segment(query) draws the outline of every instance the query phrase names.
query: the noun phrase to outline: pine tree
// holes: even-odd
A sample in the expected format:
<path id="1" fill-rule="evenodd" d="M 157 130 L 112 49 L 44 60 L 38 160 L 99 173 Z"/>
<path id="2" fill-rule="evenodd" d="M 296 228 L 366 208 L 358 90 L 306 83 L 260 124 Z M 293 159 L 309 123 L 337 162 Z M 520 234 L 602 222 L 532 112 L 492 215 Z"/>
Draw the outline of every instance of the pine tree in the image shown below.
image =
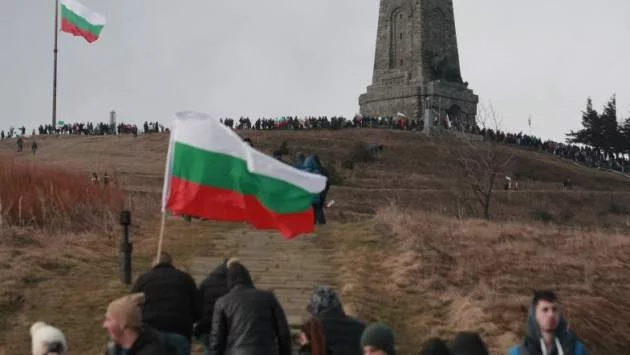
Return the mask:
<path id="1" fill-rule="evenodd" d="M 625 119 L 623 124 L 620 129 L 620 142 L 621 152 L 624 153 L 630 153 L 630 115 L 629 117 Z"/>
<path id="2" fill-rule="evenodd" d="M 568 134 L 567 143 L 575 143 L 584 144 L 599 149 L 604 145 L 602 133 L 602 126 L 600 116 L 597 111 L 593 109 L 592 99 L 589 97 L 587 100 L 586 110 L 582 113 L 582 129 L 576 132 L 572 131 Z"/>
<path id="3" fill-rule="evenodd" d="M 616 105 L 616 97 L 614 94 L 604 108 L 603 112 L 600 116 L 602 132 L 602 143 L 600 147 L 605 152 L 608 158 L 609 153 L 620 153 L 621 133 L 619 124 L 617 120 Z"/>

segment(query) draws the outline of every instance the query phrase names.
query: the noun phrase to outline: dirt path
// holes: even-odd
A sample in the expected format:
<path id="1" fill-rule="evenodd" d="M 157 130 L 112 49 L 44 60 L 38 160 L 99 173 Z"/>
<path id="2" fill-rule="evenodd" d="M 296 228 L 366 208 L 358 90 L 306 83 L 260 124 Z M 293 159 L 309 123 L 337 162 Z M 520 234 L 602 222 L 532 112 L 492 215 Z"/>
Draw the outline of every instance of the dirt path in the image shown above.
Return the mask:
<path id="1" fill-rule="evenodd" d="M 193 277 L 199 282 L 226 257 L 235 256 L 250 270 L 252 277 L 257 288 L 273 290 L 281 303 L 285 311 L 292 330 L 298 329 L 306 313 L 305 308 L 312 292 L 318 285 L 325 284 L 334 285 L 334 271 L 328 259 L 327 251 L 316 245 L 315 241 L 316 235 L 304 237 L 289 241 L 283 239 L 277 233 L 242 229 L 238 229 L 231 231 L 225 231 L 212 237 L 213 247 L 208 256 L 191 258 L 189 270 Z"/>

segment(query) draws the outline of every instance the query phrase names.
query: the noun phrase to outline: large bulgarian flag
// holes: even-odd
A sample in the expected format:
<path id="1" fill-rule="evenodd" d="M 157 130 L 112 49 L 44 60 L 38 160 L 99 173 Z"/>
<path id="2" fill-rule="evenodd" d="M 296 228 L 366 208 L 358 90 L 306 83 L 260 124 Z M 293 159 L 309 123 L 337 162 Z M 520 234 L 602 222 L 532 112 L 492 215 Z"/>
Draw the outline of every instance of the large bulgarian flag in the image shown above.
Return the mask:
<path id="1" fill-rule="evenodd" d="M 61 31 L 69 33 L 74 35 L 83 37 L 87 42 L 91 43 L 97 40 L 103 27 L 106 23 L 106 19 L 101 15 L 91 10 L 75 0 L 61 0 Z"/>
<path id="2" fill-rule="evenodd" d="M 312 207 L 313 195 L 321 192 L 325 187 L 327 179 L 323 176 L 304 172 L 260 152 L 253 148 L 217 119 L 213 118 L 206 114 L 193 112 L 182 112 L 175 115 L 168 150 L 162 208 L 164 212 L 213 220 L 247 222 L 259 229 L 276 229 L 287 239 L 314 231 L 314 217 Z"/>

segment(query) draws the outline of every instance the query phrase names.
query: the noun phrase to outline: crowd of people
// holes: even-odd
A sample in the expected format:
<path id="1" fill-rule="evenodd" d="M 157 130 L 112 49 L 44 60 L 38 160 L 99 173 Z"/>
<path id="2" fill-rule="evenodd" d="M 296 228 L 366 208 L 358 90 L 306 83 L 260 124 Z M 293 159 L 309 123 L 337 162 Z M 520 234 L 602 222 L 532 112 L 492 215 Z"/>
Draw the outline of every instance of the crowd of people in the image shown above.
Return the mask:
<path id="1" fill-rule="evenodd" d="M 591 147 L 574 145 L 555 142 L 550 140 L 544 141 L 537 137 L 528 135 L 521 133 L 516 134 L 499 131 L 495 131 L 491 129 L 483 129 L 478 132 L 487 139 L 502 143 L 531 149 L 551 154 L 591 168 L 615 170 L 624 173 L 630 171 L 630 160 L 622 156 L 616 156 L 611 153 L 607 154 Z"/>
<path id="2" fill-rule="evenodd" d="M 555 142 L 550 140 L 544 141 L 537 137 L 521 133 L 509 133 L 487 129 L 481 129 L 475 125 L 464 126 L 455 124 L 449 120 L 442 122 L 438 120 L 434 124 L 449 129 L 460 130 L 470 133 L 481 135 L 487 139 L 551 154 L 591 168 L 608 169 L 626 173 L 630 170 L 630 159 L 622 155 L 607 154 L 594 148 Z M 423 120 L 412 120 L 405 116 L 389 117 L 365 117 L 357 115 L 352 120 L 337 116 L 329 118 L 325 116 L 315 117 L 302 117 L 290 116 L 278 118 L 259 118 L 253 121 L 248 117 L 242 117 L 237 120 L 230 118 L 222 118 L 221 122 L 232 129 L 241 130 L 299 130 L 322 129 L 363 128 L 377 128 L 407 130 L 422 130 L 424 125 Z M 63 134 L 70 135 L 92 135 L 127 134 L 138 135 L 138 129 L 135 124 L 120 124 L 114 129 L 106 123 L 75 123 L 59 126 L 54 129 L 51 125 L 40 125 L 37 131 L 39 135 Z M 149 134 L 169 131 L 158 122 L 144 122 L 144 133 Z M 26 128 L 22 127 L 17 130 L 0 131 L 0 140 L 8 139 L 25 134 Z"/>
<path id="3" fill-rule="evenodd" d="M 104 316 L 103 326 L 110 338 L 105 351 L 105 355 L 190 355 L 193 341 L 201 342 L 205 355 L 293 355 L 296 348 L 298 355 L 397 355 L 396 334 L 389 325 L 379 322 L 368 324 L 347 314 L 339 297 L 332 287 L 319 286 L 305 303 L 305 309 L 309 315 L 295 337 L 291 333 L 285 311 L 273 292 L 256 288 L 248 268 L 237 258 L 226 259 L 213 268 L 198 286 L 189 274 L 176 268 L 170 254 L 162 253 L 155 261 L 152 269 L 141 275 L 132 287 L 131 293 L 111 302 Z M 587 355 L 588 351 L 585 346 L 568 327 L 568 323 L 561 313 L 557 296 L 552 291 L 538 291 L 533 295 L 526 322 L 526 334 L 523 341 L 506 350 L 508 355 Z M 429 339 L 414 355 L 488 355 L 488 349 L 477 333 L 463 332 L 457 334 L 452 341 L 438 338 Z M 33 355 L 56 354 L 67 355 L 68 343 L 62 331 L 39 321 L 31 327 Z"/>

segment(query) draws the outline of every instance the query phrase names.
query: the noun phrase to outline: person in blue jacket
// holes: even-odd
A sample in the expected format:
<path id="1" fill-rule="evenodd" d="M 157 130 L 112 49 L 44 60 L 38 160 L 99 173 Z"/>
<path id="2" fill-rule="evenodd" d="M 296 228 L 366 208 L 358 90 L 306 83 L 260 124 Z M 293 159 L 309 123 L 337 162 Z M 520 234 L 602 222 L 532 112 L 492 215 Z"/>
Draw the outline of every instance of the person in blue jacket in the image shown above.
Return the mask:
<path id="1" fill-rule="evenodd" d="M 589 353 L 584 344 L 580 342 L 575 334 L 569 330 L 568 324 L 566 320 L 560 312 L 557 295 L 551 291 L 536 291 L 529 309 L 527 321 L 526 336 L 523 343 L 512 347 L 508 350 L 508 355 L 588 355 Z"/>
<path id="2" fill-rule="evenodd" d="M 321 163 L 318 157 L 314 154 L 310 154 L 304 161 L 300 169 L 310 173 L 323 175 L 327 178 L 326 187 L 321 193 L 313 195 L 313 199 L 314 221 L 315 224 L 326 224 L 326 220 L 324 212 L 324 208 L 327 195 L 330 186 L 329 179 L 329 175 L 326 169 L 322 167 Z"/>

